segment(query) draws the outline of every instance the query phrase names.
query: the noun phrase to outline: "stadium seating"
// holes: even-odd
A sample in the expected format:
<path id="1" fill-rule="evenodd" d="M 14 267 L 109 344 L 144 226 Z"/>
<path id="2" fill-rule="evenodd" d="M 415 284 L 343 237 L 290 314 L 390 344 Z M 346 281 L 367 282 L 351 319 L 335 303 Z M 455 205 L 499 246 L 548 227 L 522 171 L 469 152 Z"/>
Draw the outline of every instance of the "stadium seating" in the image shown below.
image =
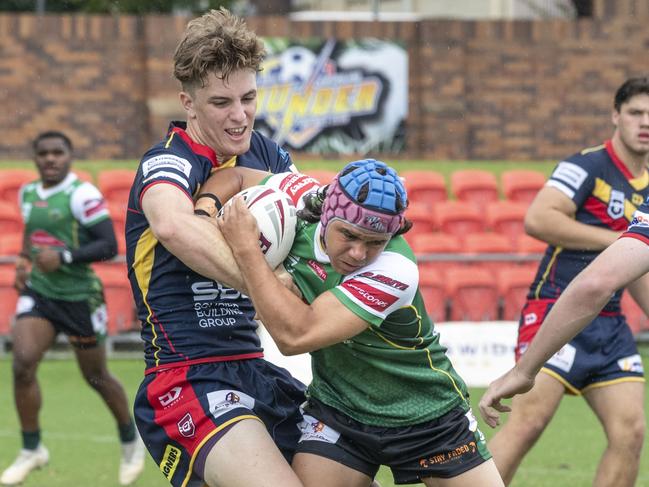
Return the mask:
<path id="1" fill-rule="evenodd" d="M 509 264 L 502 267 L 497 273 L 498 279 L 498 288 L 501 299 L 502 311 L 502 319 L 518 321 L 520 317 L 520 313 L 525 302 L 528 291 L 534 277 L 534 270 L 528 266 L 524 266 Z"/>
<path id="2" fill-rule="evenodd" d="M 410 204 L 422 204 L 430 208 L 436 203 L 440 201 L 445 201 L 448 197 L 446 183 L 443 175 L 433 171 L 419 171 L 413 170 L 411 171 L 404 171 L 400 174 L 404 181 Z"/>
<path id="3" fill-rule="evenodd" d="M 630 328 L 634 335 L 640 332 L 649 330 L 649 319 L 635 301 L 628 291 L 625 290 L 622 296 L 621 305 L 622 312 L 624 313 Z"/>
<path id="4" fill-rule="evenodd" d="M 519 237 L 525 233 L 524 226 L 524 220 L 527 208 L 524 204 L 506 200 L 503 200 L 489 203 L 486 208 L 487 224 L 492 231 L 507 236 L 512 244 L 515 245 Z"/>
<path id="5" fill-rule="evenodd" d="M 136 329 L 135 312 L 135 307 L 126 268 L 124 264 L 111 263 L 96 263 L 91 265 L 103 283 L 108 317 L 108 331 L 109 335 L 114 335 L 121 332 Z"/>
<path id="6" fill-rule="evenodd" d="M 487 270 L 470 266 L 456 266 L 446 271 L 446 291 L 451 303 L 450 321 L 481 321 L 496 320 L 498 316 L 498 293 L 494 275 Z"/>
<path id="7" fill-rule="evenodd" d="M 423 254 L 458 254 L 461 250 L 461 245 L 460 240 L 457 236 L 437 232 L 428 234 L 416 235 L 411 244 L 414 252 L 420 256 Z M 418 266 L 420 270 L 420 274 L 430 272 L 435 273 L 439 273 L 454 265 L 454 261 L 450 260 L 438 260 L 428 261 L 421 257 L 418 257 Z"/>
<path id="8" fill-rule="evenodd" d="M 473 233 L 485 231 L 486 227 L 486 223 L 484 215 L 474 207 L 465 203 L 457 201 L 445 201 L 434 204 L 432 215 L 436 223 L 436 227 L 439 231 L 457 236 L 461 238 L 468 233 Z"/>
<path id="9" fill-rule="evenodd" d="M 546 181 L 546 177 L 542 172 L 531 170 L 517 170 L 504 171 L 501 175 L 501 188 L 506 199 L 524 204 L 529 205 Z"/>
<path id="10" fill-rule="evenodd" d="M 451 175 L 451 190 L 455 197 L 460 201 L 474 205 L 478 209 L 483 208 L 485 204 L 498 200 L 498 187 L 496 178 L 493 173 L 484 170 L 468 169 L 466 170 L 456 170 Z"/>
<path id="11" fill-rule="evenodd" d="M 548 245 L 547 243 L 525 234 L 518 236 L 515 244 L 515 248 L 518 254 L 534 254 L 543 255 L 546 250 Z"/>
<path id="12" fill-rule="evenodd" d="M 502 254 L 504 257 L 500 260 L 493 260 L 491 259 L 480 262 L 471 263 L 472 266 L 490 270 L 494 273 L 501 266 L 503 262 L 507 262 L 507 255 L 513 253 L 513 247 L 508 238 L 504 235 L 488 232 L 481 232 L 477 233 L 471 233 L 464 236 L 463 243 L 463 252 L 474 255 L 485 254 Z"/>
<path id="13" fill-rule="evenodd" d="M 20 213 L 17 202 L 13 204 L 5 201 L 0 201 L 0 229 L 2 229 L 2 234 L 7 235 L 7 234 L 22 233 L 24 226 L 21 213 Z"/>
<path id="14" fill-rule="evenodd" d="M 426 310 L 431 319 L 435 322 L 446 321 L 447 317 L 447 301 L 444 280 L 442 276 L 437 272 L 422 272 L 420 268 L 419 287 Z"/>
<path id="15" fill-rule="evenodd" d="M 14 264 L 0 264 L 0 335 L 6 335 L 10 333 L 11 326 L 15 312 L 16 304 L 18 295 L 13 286 L 15 277 L 15 268 Z"/>
<path id="16" fill-rule="evenodd" d="M 135 170 L 123 169 L 115 169 L 113 170 L 105 170 L 99 173 L 97 180 L 97 185 L 106 200 L 122 206 L 125 210 L 128 203 L 128 197 L 136 172 Z"/>
<path id="17" fill-rule="evenodd" d="M 3 233 L 0 237 L 0 256 L 16 256 L 22 251 L 23 241 L 23 234 L 19 232 L 14 233 L 9 233 L 7 234 Z"/>
<path id="18" fill-rule="evenodd" d="M 3 169 L 0 173 L 0 201 L 6 202 L 16 207 L 18 206 L 18 193 L 21 186 L 29 182 L 35 181 L 39 178 L 38 174 L 35 170 L 29 169 Z"/>
<path id="19" fill-rule="evenodd" d="M 428 235 L 434 231 L 434 221 L 430 209 L 423 205 L 417 204 L 412 204 L 407 208 L 405 215 L 407 219 L 411 221 L 413 225 L 411 228 L 404 236 L 409 243 L 412 244 L 416 236 L 421 235 Z"/>

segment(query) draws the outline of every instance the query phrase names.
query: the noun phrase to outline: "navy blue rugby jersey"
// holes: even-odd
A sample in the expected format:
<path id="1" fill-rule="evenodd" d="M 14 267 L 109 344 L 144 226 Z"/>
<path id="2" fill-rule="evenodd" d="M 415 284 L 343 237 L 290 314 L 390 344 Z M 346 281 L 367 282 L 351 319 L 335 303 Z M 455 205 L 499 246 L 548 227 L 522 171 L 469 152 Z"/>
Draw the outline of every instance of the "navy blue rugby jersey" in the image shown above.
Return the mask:
<path id="1" fill-rule="evenodd" d="M 546 184 L 559 190 L 574 201 L 577 206 L 576 220 L 586 224 L 610 229 L 614 231 L 625 231 L 632 219 L 635 211 L 649 195 L 649 175 L 646 170 L 641 177 L 634 179 L 628 169 L 615 153 L 611 141 L 607 141 L 605 144 L 584 150 L 559 163 L 554 170 Z M 528 295 L 528 299 L 557 299 L 573 278 L 595 259 L 600 251 L 575 250 L 549 245 L 542 260 Z M 619 313 L 622 290 L 618 291 L 604 308 L 603 313 Z"/>
<path id="2" fill-rule="evenodd" d="M 172 184 L 186 193 L 189 198 L 193 199 L 209 176 L 220 168 L 238 165 L 277 173 L 294 170 L 289 154 L 275 143 L 260 134 L 253 132 L 250 151 L 229 161 L 218 161 L 212 148 L 193 142 L 186 132 L 184 123 L 172 122 L 167 139 L 154 146 L 142 156 L 129 198 L 126 225 L 127 258 L 129 278 L 135 299 L 138 317 L 142 324 L 141 335 L 145 345 L 145 357 L 147 369 L 174 364 L 183 365 L 196 362 L 261 355 L 261 349 L 251 301 L 238 291 L 197 274 L 164 248 L 155 238 L 141 209 L 142 197 L 146 190 L 156 184 Z"/>

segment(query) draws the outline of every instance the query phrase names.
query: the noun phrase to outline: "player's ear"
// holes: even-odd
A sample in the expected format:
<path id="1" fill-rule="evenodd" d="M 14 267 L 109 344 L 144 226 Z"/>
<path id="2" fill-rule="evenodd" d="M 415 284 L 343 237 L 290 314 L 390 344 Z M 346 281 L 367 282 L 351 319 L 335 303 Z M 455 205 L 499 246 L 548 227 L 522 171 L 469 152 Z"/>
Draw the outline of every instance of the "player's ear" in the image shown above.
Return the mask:
<path id="1" fill-rule="evenodd" d="M 179 94 L 179 99 L 180 97 L 181 104 L 187 113 L 187 118 L 195 118 L 196 116 L 194 108 L 194 101 L 192 96 L 189 92 L 185 91 L 181 91 Z"/>
<path id="2" fill-rule="evenodd" d="M 619 110 L 618 110 L 615 108 L 614 107 L 611 113 L 611 120 L 614 126 L 617 127 L 618 125 L 620 114 Z"/>

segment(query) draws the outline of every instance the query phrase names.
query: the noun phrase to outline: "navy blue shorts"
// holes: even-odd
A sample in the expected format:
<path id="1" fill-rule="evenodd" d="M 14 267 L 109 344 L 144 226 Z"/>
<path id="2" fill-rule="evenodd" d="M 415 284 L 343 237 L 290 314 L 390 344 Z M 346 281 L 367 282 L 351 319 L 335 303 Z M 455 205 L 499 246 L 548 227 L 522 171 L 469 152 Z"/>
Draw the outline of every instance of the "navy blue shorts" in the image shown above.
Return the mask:
<path id="1" fill-rule="evenodd" d="M 569 393 L 578 395 L 591 388 L 604 386 L 619 382 L 644 381 L 643 365 L 632 333 L 623 314 L 599 315 L 581 332 L 550 359 L 541 370 L 560 381 Z M 553 301 L 545 300 L 530 300 L 523 309 L 519 330 L 519 342 L 517 348 L 517 358 L 526 350 L 552 306 Z"/>
<path id="2" fill-rule="evenodd" d="M 363 424 L 332 408 L 314 399 L 310 399 L 305 407 L 303 432 L 298 449 L 298 453 L 308 453 L 328 458 L 365 474 L 373 479 L 381 465 L 387 465 L 391 470 L 396 484 L 414 484 L 427 477 L 452 478 L 476 467 L 491 458 L 485 439 L 472 412 L 464 405 L 456 407 L 440 417 L 424 423 L 403 427 L 382 427 Z"/>
<path id="3" fill-rule="evenodd" d="M 20 294 L 16 307 L 16 319 L 27 317 L 38 317 L 49 321 L 57 333 L 64 333 L 68 338 L 69 343 L 76 348 L 83 349 L 93 348 L 102 343 L 106 336 L 107 318 L 106 306 L 102 292 L 98 292 L 89 299 L 82 301 L 67 301 L 52 299 L 46 297 L 29 288 L 25 288 Z"/>
<path id="4" fill-rule="evenodd" d="M 214 362 L 196 365 L 171 368 L 145 376 L 135 398 L 134 413 L 138 429 L 149 452 L 167 479 L 175 486 L 203 486 L 202 476 L 206 455 L 211 447 L 231 426 L 244 419 L 256 419 L 264 423 L 268 431 L 287 461 L 291 461 L 300 436 L 299 424 L 303 421 L 299 406 L 305 401 L 305 386 L 291 376 L 287 371 L 261 359 L 251 359 L 225 362 Z"/>

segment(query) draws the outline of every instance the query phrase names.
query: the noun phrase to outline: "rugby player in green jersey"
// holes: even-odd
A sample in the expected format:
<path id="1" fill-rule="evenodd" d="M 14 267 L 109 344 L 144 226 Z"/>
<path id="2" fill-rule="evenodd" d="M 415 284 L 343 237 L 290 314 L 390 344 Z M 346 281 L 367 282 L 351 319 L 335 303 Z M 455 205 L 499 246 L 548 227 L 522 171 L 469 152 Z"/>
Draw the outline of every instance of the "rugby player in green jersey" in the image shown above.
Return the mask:
<path id="1" fill-rule="evenodd" d="M 240 196 L 224 207 L 218 219 L 219 228 L 228 242 L 259 317 L 284 354 L 312 353 L 313 380 L 309 387 L 302 434 L 292 466 L 306 487 L 367 487 L 381 464 L 391 468 L 396 484 L 424 483 L 429 486 L 503 486 L 469 405 L 466 386 L 454 370 L 426 312 L 418 287 L 418 269 L 413 253 L 401 235 L 412 226 L 403 216 L 407 205 L 406 190 L 395 171 L 382 162 L 369 159 L 348 164 L 329 186 L 310 192 L 295 202 L 300 210 L 295 241 L 284 265 L 302 294 L 302 300 L 285 287 L 268 266 L 257 242 L 258 231 L 256 223 Z M 223 201 L 238 190 L 263 181 L 264 174 L 235 168 L 234 173 L 221 172 L 203 188 Z M 266 181 L 293 196 L 303 193 L 304 183 L 294 174 L 269 176 Z M 214 215 L 209 198 L 200 198 L 197 208 Z"/>
<path id="2" fill-rule="evenodd" d="M 32 470 L 48 463 L 49 453 L 41 441 L 39 417 L 41 406 L 41 395 L 36 373 L 39 363 L 59 332 L 65 334 L 73 348 L 81 371 L 88 384 L 98 392 L 116 421 L 122 448 L 119 478 L 121 486 L 134 482 L 144 468 L 144 446 L 138 436 L 123 385 L 108 371 L 104 344 L 107 317 L 101 282 L 89 266 L 91 262 L 111 259 L 118 251 L 112 223 L 103 197 L 96 187 L 87 182 L 80 181 L 70 169 L 72 161 L 72 143 L 65 134 L 55 131 L 41 133 L 32 143 L 40 179 L 22 187 L 19 198 L 25 226 L 23 250 L 17 261 L 15 286 L 20 294 L 16 311 L 16 321 L 13 331 L 13 376 L 15 403 L 21 427 L 23 447 L 16 459 L 0 476 L 0 484 L 13 485 L 23 482 Z"/>

